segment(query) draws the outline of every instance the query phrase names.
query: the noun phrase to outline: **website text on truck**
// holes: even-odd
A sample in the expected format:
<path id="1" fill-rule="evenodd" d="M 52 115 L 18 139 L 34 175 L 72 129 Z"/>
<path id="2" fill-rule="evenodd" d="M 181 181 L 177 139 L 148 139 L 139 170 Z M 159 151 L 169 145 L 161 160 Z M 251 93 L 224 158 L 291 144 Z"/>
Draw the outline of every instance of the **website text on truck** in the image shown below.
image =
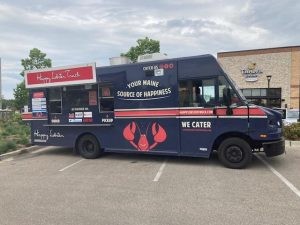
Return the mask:
<path id="1" fill-rule="evenodd" d="M 100 67 L 96 67 L 94 63 L 81 65 L 43 69 L 24 72 L 26 87 L 30 89 L 30 112 L 23 114 L 23 119 L 31 122 L 31 140 L 34 145 L 50 145 L 72 147 L 85 158 L 96 158 L 105 152 L 118 152 L 200 157 L 209 158 L 213 151 L 217 151 L 219 159 L 228 168 L 242 168 L 248 165 L 254 152 L 264 151 L 267 156 L 274 156 L 282 154 L 285 148 L 282 136 L 282 123 L 281 114 L 271 109 L 249 104 L 231 79 L 222 69 L 214 57 L 209 55 L 159 60 L 130 64 Z"/>

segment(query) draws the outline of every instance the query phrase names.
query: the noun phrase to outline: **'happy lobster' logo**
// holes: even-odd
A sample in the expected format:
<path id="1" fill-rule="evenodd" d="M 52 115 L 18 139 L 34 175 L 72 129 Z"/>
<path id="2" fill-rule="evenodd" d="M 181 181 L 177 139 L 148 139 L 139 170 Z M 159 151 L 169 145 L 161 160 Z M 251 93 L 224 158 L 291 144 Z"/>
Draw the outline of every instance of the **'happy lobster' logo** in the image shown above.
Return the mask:
<path id="1" fill-rule="evenodd" d="M 147 135 L 149 126 L 150 126 L 150 122 L 148 125 L 145 133 L 142 133 L 138 125 L 134 122 L 130 122 L 124 129 L 123 131 L 123 135 L 126 140 L 135 148 L 139 151 L 148 151 L 152 149 L 158 145 L 160 143 L 162 143 L 166 140 L 167 136 L 165 129 L 159 124 L 155 122 L 153 123 L 151 128 L 154 142 L 150 145 L 148 141 Z M 137 143 L 134 141 L 135 137 L 135 133 L 138 128 L 139 134 L 139 139 Z"/>

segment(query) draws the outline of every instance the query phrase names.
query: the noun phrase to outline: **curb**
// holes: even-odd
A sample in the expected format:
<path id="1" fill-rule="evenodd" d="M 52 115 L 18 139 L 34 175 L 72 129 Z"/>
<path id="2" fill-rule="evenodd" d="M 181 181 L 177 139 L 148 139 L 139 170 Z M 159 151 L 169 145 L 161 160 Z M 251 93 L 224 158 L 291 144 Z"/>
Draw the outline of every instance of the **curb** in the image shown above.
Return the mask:
<path id="1" fill-rule="evenodd" d="M 14 151 L 10 152 L 0 155 L 0 161 L 1 161 L 8 158 L 23 154 L 31 152 L 40 148 L 44 146 L 38 146 L 34 145 L 34 146 L 27 147 Z"/>

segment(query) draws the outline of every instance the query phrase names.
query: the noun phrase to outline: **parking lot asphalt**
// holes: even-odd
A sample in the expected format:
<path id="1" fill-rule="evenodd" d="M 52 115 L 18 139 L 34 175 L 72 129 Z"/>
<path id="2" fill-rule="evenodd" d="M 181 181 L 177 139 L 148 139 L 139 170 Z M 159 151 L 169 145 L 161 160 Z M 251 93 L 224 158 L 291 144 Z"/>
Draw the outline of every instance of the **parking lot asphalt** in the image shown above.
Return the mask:
<path id="1" fill-rule="evenodd" d="M 112 154 L 107 154 L 97 160 L 87 160 L 72 154 L 72 149 L 52 147 L 36 151 L 0 161 L 0 225 L 17 224 L 39 225 L 44 224 L 82 224 L 87 225 L 94 224 L 139 224 L 250 224 L 300 224 L 300 196 L 296 194 L 300 189 L 300 150 L 296 147 L 288 147 L 286 155 L 270 158 L 266 158 L 262 152 L 259 158 L 254 157 L 252 164 L 247 169 L 237 170 L 224 168 L 219 162 L 215 154 L 212 159 L 186 158 L 144 155 Z"/>

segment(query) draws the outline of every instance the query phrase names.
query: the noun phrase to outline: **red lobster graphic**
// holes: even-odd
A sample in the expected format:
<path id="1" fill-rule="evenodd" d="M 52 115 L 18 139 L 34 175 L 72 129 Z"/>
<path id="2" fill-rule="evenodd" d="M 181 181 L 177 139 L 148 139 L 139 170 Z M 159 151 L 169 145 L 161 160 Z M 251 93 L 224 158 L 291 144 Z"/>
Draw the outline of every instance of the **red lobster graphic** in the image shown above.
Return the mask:
<path id="1" fill-rule="evenodd" d="M 133 121 L 126 126 L 123 131 L 123 135 L 126 140 L 130 142 L 131 145 L 139 151 L 148 151 L 152 149 L 158 145 L 158 144 L 163 142 L 166 140 L 167 136 L 165 129 L 159 124 L 155 122 L 152 125 L 152 132 L 154 143 L 150 145 L 148 141 L 147 136 L 148 129 L 150 124 L 148 126 L 146 130 L 146 133 L 141 133 L 139 126 Z M 134 142 L 135 136 L 136 128 L 138 128 L 140 136 L 138 143 Z"/>

